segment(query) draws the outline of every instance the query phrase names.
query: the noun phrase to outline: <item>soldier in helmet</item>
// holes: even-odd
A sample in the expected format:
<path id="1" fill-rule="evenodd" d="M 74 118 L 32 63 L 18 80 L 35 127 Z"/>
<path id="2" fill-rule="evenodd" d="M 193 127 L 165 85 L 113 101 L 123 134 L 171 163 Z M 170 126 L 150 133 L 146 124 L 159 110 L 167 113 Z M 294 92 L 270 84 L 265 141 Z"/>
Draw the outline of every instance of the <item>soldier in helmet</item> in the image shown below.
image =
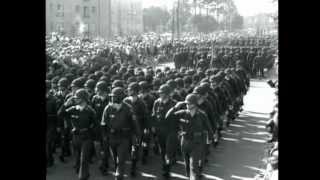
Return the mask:
<path id="1" fill-rule="evenodd" d="M 102 136 L 102 131 L 99 125 L 95 130 L 95 139 L 100 143 L 96 144 L 95 143 L 96 155 L 97 153 L 99 159 L 101 159 L 101 164 L 99 164 L 99 169 L 103 175 L 107 175 L 107 171 L 109 167 L 108 161 L 110 156 L 109 149 L 109 143 L 108 139 L 103 139 Z M 91 101 L 92 106 L 96 112 L 97 113 L 96 117 L 98 122 L 102 119 L 102 114 L 104 109 L 107 105 L 109 102 L 108 91 L 108 87 L 107 83 L 103 81 L 99 81 L 96 85 L 95 89 L 95 93 L 96 93 L 93 97 Z"/>
<path id="2" fill-rule="evenodd" d="M 159 147 L 161 155 L 162 163 L 163 176 L 167 178 L 170 176 L 169 172 L 173 162 L 171 161 L 174 159 L 174 155 L 176 151 L 176 148 L 175 143 L 176 142 L 172 143 L 172 139 L 174 142 L 175 140 L 176 134 L 175 135 L 176 130 L 174 126 L 171 121 L 167 121 L 165 120 L 165 116 L 169 109 L 175 105 L 176 103 L 177 102 L 170 98 L 170 87 L 165 84 L 160 86 L 158 93 L 159 93 L 159 97 L 154 103 L 152 112 L 153 124 L 152 128 L 152 132 L 156 134 L 156 137 L 155 144 Z"/>
<path id="3" fill-rule="evenodd" d="M 72 126 L 70 118 L 63 115 L 62 115 L 60 116 L 59 117 L 59 122 L 60 120 L 63 124 L 63 128 L 61 133 L 62 135 L 62 151 L 60 156 L 59 157 L 62 162 L 65 162 L 65 157 L 70 157 L 71 155 L 70 142 L 72 138 L 71 135 L 71 130 Z M 61 107 L 64 106 L 67 108 L 73 106 L 77 104 L 75 96 L 76 91 L 82 88 L 83 80 L 84 79 L 78 78 L 74 80 L 73 80 L 71 84 L 71 92 L 65 96 L 64 103 Z"/>
<path id="4" fill-rule="evenodd" d="M 94 95 L 95 83 L 96 83 L 95 80 L 91 79 L 90 79 L 86 81 L 84 85 L 84 87 L 87 91 L 89 95 L 89 99 L 91 100 Z"/>
<path id="5" fill-rule="evenodd" d="M 142 145 L 143 149 L 142 164 L 146 164 L 147 162 L 147 157 L 149 153 L 149 149 L 151 136 L 151 114 L 154 102 L 157 99 L 150 93 L 150 89 L 146 81 L 141 81 L 140 83 L 139 81 L 140 91 L 138 97 L 145 103 L 146 107 L 148 113 L 146 119 L 146 125 L 147 125 L 145 129 L 146 129 L 144 135 L 143 134 Z"/>
<path id="6" fill-rule="evenodd" d="M 139 85 L 137 82 L 133 82 L 129 84 L 128 89 L 128 96 L 124 100 L 125 103 L 129 104 L 133 113 L 133 118 L 138 122 L 141 129 L 142 135 L 141 139 L 139 139 L 139 142 L 132 142 L 131 147 L 132 145 L 131 156 L 132 160 L 131 169 L 131 175 L 134 177 L 136 174 L 136 164 L 139 158 L 138 155 L 139 150 L 141 145 L 145 145 L 146 144 L 145 140 L 148 135 L 148 130 L 149 124 L 147 116 L 148 116 L 148 112 L 145 103 L 138 97 L 139 91 Z M 144 156 L 141 158 L 144 159 L 144 163 L 146 160 L 146 155 L 144 152 Z"/>
<path id="7" fill-rule="evenodd" d="M 117 87 L 112 90 L 110 95 L 111 99 L 110 103 L 106 106 L 103 112 L 101 123 L 103 130 L 103 137 L 109 140 L 110 148 L 112 152 L 115 164 L 116 170 L 116 180 L 120 180 L 123 179 L 125 170 L 125 163 L 129 156 L 129 151 L 133 136 L 135 135 L 136 139 L 140 139 L 141 135 L 139 124 L 132 111 L 132 107 L 128 104 L 123 101 L 125 94 L 123 88 Z"/>
<path id="8" fill-rule="evenodd" d="M 56 132 L 59 127 L 58 125 L 57 114 L 58 107 L 57 106 L 56 99 L 50 92 L 51 87 L 51 83 L 48 79 L 46 82 L 46 98 L 47 118 L 47 124 L 46 143 L 47 163 L 47 167 L 49 167 L 53 166 L 54 163 L 53 152 L 55 148 L 55 136 Z"/>
<path id="9" fill-rule="evenodd" d="M 96 114 L 93 108 L 88 104 L 89 100 L 89 95 L 85 89 L 78 89 L 75 93 L 74 98 L 75 104 L 71 105 L 69 108 L 66 104 L 62 106 L 59 110 L 58 115 L 70 118 L 71 126 L 71 130 L 73 138 L 72 139 L 76 161 L 75 168 L 77 173 L 79 173 L 79 180 L 88 180 L 90 175 L 89 174 L 89 170 L 90 150 L 93 139 L 92 134 L 93 129 L 97 126 Z"/>
<path id="10" fill-rule="evenodd" d="M 207 115 L 203 111 L 198 108 L 198 99 L 197 95 L 193 94 L 188 94 L 184 102 L 179 102 L 173 107 L 169 111 L 166 116 L 165 120 L 171 121 L 175 120 L 177 122 L 181 125 L 182 130 L 180 135 L 182 136 L 181 143 L 182 151 L 185 163 L 186 175 L 192 179 L 200 179 L 201 175 L 201 171 L 199 165 L 202 159 L 206 142 L 206 137 L 204 132 L 206 129 L 209 133 L 209 136 L 213 137 L 213 131 L 211 127 L 211 123 L 209 121 Z M 187 105 L 187 109 L 180 109 L 182 105 Z"/>

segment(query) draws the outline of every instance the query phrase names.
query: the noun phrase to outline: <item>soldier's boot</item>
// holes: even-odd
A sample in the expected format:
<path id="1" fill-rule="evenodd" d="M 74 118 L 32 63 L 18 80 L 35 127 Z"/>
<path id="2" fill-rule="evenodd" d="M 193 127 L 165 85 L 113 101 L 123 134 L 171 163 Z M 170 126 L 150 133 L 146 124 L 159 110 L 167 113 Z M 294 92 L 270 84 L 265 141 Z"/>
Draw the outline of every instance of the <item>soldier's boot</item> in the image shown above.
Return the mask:
<path id="1" fill-rule="evenodd" d="M 116 177 L 115 175 L 115 180 L 123 180 L 124 179 L 123 175 L 117 175 Z"/>
<path id="2" fill-rule="evenodd" d="M 147 148 L 143 148 L 142 162 L 143 165 L 147 164 L 147 159 L 149 152 L 148 154 L 148 149 Z"/>
<path id="3" fill-rule="evenodd" d="M 132 160 L 131 168 L 130 173 L 131 177 L 136 177 L 136 168 L 137 160 Z"/>
<path id="4" fill-rule="evenodd" d="M 188 159 L 185 166 L 185 168 L 186 176 L 189 177 L 190 177 L 190 163 Z"/>
<path id="5" fill-rule="evenodd" d="M 163 166 L 163 174 L 162 174 L 164 178 L 168 179 L 169 177 L 170 179 L 170 173 L 171 165 L 170 164 L 166 164 L 164 165 Z"/>

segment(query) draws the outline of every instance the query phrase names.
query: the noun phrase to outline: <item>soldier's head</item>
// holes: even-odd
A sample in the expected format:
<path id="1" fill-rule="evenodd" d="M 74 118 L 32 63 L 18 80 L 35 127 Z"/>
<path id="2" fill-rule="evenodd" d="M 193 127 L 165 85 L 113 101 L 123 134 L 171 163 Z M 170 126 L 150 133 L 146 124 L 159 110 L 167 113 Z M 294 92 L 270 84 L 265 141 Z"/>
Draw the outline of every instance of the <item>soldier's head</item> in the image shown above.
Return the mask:
<path id="1" fill-rule="evenodd" d="M 68 82 L 67 78 L 64 77 L 62 78 L 58 81 L 58 90 L 61 91 L 66 91 L 68 88 Z"/>
<path id="2" fill-rule="evenodd" d="M 107 93 L 108 90 L 108 86 L 106 82 L 104 81 L 100 81 L 96 84 L 95 91 L 96 93 L 100 95 L 101 95 L 105 93 Z"/>
<path id="3" fill-rule="evenodd" d="M 90 102 L 89 101 L 89 95 L 86 89 L 82 88 L 81 88 L 77 90 L 76 91 L 74 96 L 76 104 L 81 104 Z"/>
<path id="4" fill-rule="evenodd" d="M 139 84 L 137 82 L 133 82 L 129 84 L 128 89 L 128 95 L 130 96 L 134 96 L 138 95 L 139 91 Z"/>
<path id="5" fill-rule="evenodd" d="M 119 87 L 116 87 L 115 89 L 114 87 L 109 95 L 111 98 L 111 102 L 115 104 L 120 104 L 125 97 L 125 94 L 123 88 Z"/>
<path id="6" fill-rule="evenodd" d="M 82 80 L 80 78 L 76 78 L 78 79 L 75 79 L 72 81 L 71 86 L 72 92 L 76 93 L 75 92 L 79 89 L 82 88 Z"/>
<path id="7" fill-rule="evenodd" d="M 160 98 L 163 99 L 169 98 L 170 92 L 171 90 L 169 86 L 170 85 L 164 84 L 162 85 L 161 85 L 158 91 L 159 95 Z"/>
<path id="8" fill-rule="evenodd" d="M 198 95 L 191 93 L 192 94 L 188 94 L 185 99 L 185 102 L 187 106 L 187 109 L 190 111 L 195 110 L 197 108 L 198 100 Z"/>
<path id="9" fill-rule="evenodd" d="M 149 85 L 147 81 L 140 81 L 139 84 L 140 89 L 140 93 L 147 93 L 149 90 Z"/>
<path id="10" fill-rule="evenodd" d="M 115 87 L 119 87 L 123 88 L 124 86 L 123 81 L 121 80 L 114 80 L 112 84 L 112 89 L 117 88 Z"/>
<path id="11" fill-rule="evenodd" d="M 89 91 L 94 91 L 95 86 L 96 82 L 92 79 L 89 79 L 89 81 L 88 79 L 84 85 L 85 89 L 87 89 Z"/>
<path id="12" fill-rule="evenodd" d="M 196 86 L 193 91 L 192 93 L 198 95 L 198 103 L 200 104 L 204 101 L 206 97 L 205 98 L 206 94 L 204 87 L 200 86 Z"/>

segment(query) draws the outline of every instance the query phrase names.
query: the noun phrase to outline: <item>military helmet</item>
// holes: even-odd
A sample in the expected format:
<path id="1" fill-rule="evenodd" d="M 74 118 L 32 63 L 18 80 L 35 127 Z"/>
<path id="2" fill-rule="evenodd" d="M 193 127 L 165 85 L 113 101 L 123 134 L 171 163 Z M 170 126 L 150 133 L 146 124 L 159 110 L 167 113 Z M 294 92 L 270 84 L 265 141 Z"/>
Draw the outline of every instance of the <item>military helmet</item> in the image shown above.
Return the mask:
<path id="1" fill-rule="evenodd" d="M 193 91 L 194 94 L 204 95 L 205 93 L 205 91 L 203 87 L 201 86 L 196 86 Z"/>
<path id="2" fill-rule="evenodd" d="M 137 82 L 133 82 L 129 84 L 128 89 L 134 91 L 134 92 L 138 92 L 139 90 L 139 84 Z"/>
<path id="3" fill-rule="evenodd" d="M 198 96 L 196 94 L 192 93 L 190 94 L 188 94 L 185 99 L 185 101 L 187 104 L 191 104 L 196 105 L 198 104 Z"/>
<path id="4" fill-rule="evenodd" d="M 89 79 L 89 81 L 88 79 L 84 85 L 85 88 L 94 89 L 96 81 L 95 83 L 95 80 L 91 79 Z"/>
<path id="5" fill-rule="evenodd" d="M 176 78 L 175 80 L 177 87 L 182 87 L 180 88 L 184 87 L 184 82 L 182 78 Z"/>
<path id="6" fill-rule="evenodd" d="M 205 93 L 210 91 L 210 84 L 207 82 L 204 82 L 200 83 L 200 85 L 203 89 Z"/>
<path id="7" fill-rule="evenodd" d="M 101 91 L 107 91 L 108 90 L 108 86 L 106 82 L 104 81 L 100 81 L 96 84 L 96 88 Z"/>
<path id="8" fill-rule="evenodd" d="M 81 88 L 82 86 L 82 80 L 79 78 L 75 79 L 74 79 L 71 84 L 71 87 Z"/>
<path id="9" fill-rule="evenodd" d="M 78 99 L 79 98 L 88 102 L 89 100 L 89 95 L 87 91 L 88 90 L 86 90 L 82 88 L 80 89 L 78 89 L 75 93 L 75 95 Z"/>
<path id="10" fill-rule="evenodd" d="M 59 80 L 59 76 L 56 76 L 52 78 L 51 81 L 52 84 L 57 84 Z"/>
<path id="11" fill-rule="evenodd" d="M 170 85 L 164 84 L 162 85 L 161 85 L 158 91 L 159 94 L 163 93 L 164 94 L 169 95 L 171 90 L 169 86 Z"/>
<path id="12" fill-rule="evenodd" d="M 67 88 L 68 86 L 68 82 L 67 78 L 64 77 L 62 78 L 58 81 L 58 86 L 61 87 Z"/>
<path id="13" fill-rule="evenodd" d="M 115 80 L 114 82 L 113 80 L 112 87 L 113 88 L 119 87 L 123 88 L 124 86 L 123 81 L 121 80 Z"/>
<path id="14" fill-rule="evenodd" d="M 168 84 L 168 86 L 172 89 L 170 90 L 174 90 L 176 87 L 176 83 L 173 79 L 169 79 L 171 80 L 168 80 L 166 84 Z"/>
<path id="15" fill-rule="evenodd" d="M 109 95 L 109 96 L 113 96 L 124 97 L 125 95 L 124 91 L 122 87 L 117 87 L 113 88 L 110 94 Z"/>
<path id="16" fill-rule="evenodd" d="M 127 83 L 129 84 L 133 82 L 137 82 L 137 78 L 133 76 L 132 76 L 128 78 Z"/>
<path id="17" fill-rule="evenodd" d="M 147 81 L 143 81 L 139 82 L 140 89 L 145 91 L 146 90 L 148 89 L 148 85 Z"/>

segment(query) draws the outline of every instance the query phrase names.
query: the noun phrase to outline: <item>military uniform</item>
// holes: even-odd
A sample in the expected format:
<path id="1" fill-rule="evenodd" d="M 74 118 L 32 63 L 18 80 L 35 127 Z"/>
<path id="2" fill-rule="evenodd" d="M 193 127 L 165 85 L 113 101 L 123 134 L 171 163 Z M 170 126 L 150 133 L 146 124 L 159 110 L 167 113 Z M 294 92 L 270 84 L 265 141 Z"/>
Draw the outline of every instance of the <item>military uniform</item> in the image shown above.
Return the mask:
<path id="1" fill-rule="evenodd" d="M 153 129 L 155 130 L 156 136 L 156 145 L 159 146 L 160 151 L 161 155 L 163 168 L 164 172 L 164 176 L 169 176 L 170 165 L 172 164 L 172 159 L 174 159 L 174 155 L 176 151 L 175 141 L 177 137 L 177 128 L 174 123 L 165 119 L 165 116 L 169 109 L 175 105 L 177 101 L 175 101 L 170 98 L 169 97 L 165 103 L 162 99 L 159 98 L 154 102 L 152 114 L 153 122 Z M 162 85 L 159 90 L 160 92 L 158 93 L 163 93 L 167 95 L 169 95 L 170 91 L 170 87 L 167 85 Z"/>
<path id="2" fill-rule="evenodd" d="M 66 106 L 62 106 L 58 114 L 60 116 L 64 116 L 70 118 L 71 123 L 72 127 L 71 129 L 73 138 L 72 139 L 74 151 L 76 159 L 76 163 L 75 166 L 76 170 L 79 174 L 79 180 L 89 180 L 89 165 L 91 145 L 93 140 L 92 133 L 93 129 L 97 126 L 96 114 L 92 107 L 86 104 L 83 108 L 76 106 L 72 106 L 66 109 Z M 84 101 L 88 102 L 88 95 L 85 89 L 78 89 L 75 94 L 76 98 L 80 98 Z"/>
<path id="3" fill-rule="evenodd" d="M 108 140 L 110 144 L 110 148 L 112 153 L 116 168 L 116 179 L 123 179 L 125 168 L 125 162 L 129 156 L 130 145 L 132 141 L 133 133 L 137 135 L 138 140 L 141 134 L 141 133 L 138 121 L 133 117 L 133 113 L 131 109 L 130 105 L 122 101 L 125 95 L 122 88 L 118 87 L 112 90 L 111 95 L 112 96 L 111 101 L 105 108 L 102 116 L 101 125 L 103 128 L 104 138 Z"/>
<path id="4" fill-rule="evenodd" d="M 182 136 L 181 142 L 181 146 L 185 164 L 186 175 L 191 177 L 189 178 L 193 180 L 200 179 L 201 175 L 199 164 L 203 156 L 204 151 L 204 147 L 206 143 L 206 137 L 204 131 L 207 130 L 212 137 L 213 131 L 210 123 L 207 116 L 204 112 L 197 108 L 192 115 L 189 109 L 177 110 L 180 108 L 175 106 L 176 107 L 171 108 L 168 113 L 166 117 L 167 120 L 174 120 L 178 122 L 181 126 L 182 130 L 180 135 Z M 186 104 L 192 104 L 196 106 L 197 102 L 197 97 L 193 94 L 189 94 L 186 98 Z"/>

